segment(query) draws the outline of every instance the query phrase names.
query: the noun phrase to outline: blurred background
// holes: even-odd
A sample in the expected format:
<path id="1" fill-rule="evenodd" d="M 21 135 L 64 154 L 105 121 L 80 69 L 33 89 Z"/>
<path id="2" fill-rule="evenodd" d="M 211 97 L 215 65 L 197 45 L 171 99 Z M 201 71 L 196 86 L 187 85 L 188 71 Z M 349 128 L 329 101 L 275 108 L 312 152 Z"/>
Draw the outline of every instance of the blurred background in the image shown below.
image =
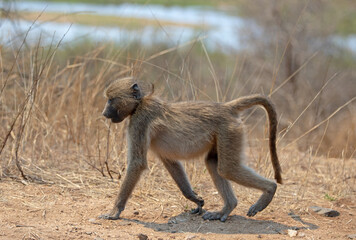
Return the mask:
<path id="1" fill-rule="evenodd" d="M 282 149 L 291 148 L 330 158 L 355 158 L 356 143 L 356 2 L 347 0 L 280 1 L 260 0 L 255 1 L 239 0 L 234 1 L 202 0 L 181 1 L 147 0 L 124 1 L 104 0 L 74 0 L 66 1 L 0 1 L 0 103 L 0 142 L 2 175 L 10 175 L 16 168 L 30 172 L 43 165 L 66 168 L 68 162 L 97 170 L 104 175 L 105 163 L 123 163 L 122 157 L 125 153 L 124 124 L 112 125 L 101 116 L 105 100 L 102 93 L 106 85 L 111 81 L 121 77 L 134 76 L 145 82 L 155 84 L 157 95 L 168 101 L 181 101 L 206 100 L 224 102 L 247 94 L 258 93 L 270 96 L 276 106 L 279 117 L 279 135 L 278 146 Z M 264 111 L 253 109 L 244 113 L 250 147 L 260 149 L 252 158 L 258 161 L 264 161 L 268 155 L 267 142 L 268 130 Z"/>

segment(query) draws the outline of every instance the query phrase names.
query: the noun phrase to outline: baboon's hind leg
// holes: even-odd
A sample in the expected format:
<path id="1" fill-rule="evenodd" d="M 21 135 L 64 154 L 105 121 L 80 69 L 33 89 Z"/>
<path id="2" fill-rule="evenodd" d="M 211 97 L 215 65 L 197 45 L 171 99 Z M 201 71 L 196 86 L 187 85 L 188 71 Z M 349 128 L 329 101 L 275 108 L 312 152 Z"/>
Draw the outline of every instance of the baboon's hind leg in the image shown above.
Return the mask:
<path id="1" fill-rule="evenodd" d="M 259 212 L 266 208 L 272 200 L 276 191 L 277 187 L 276 183 L 259 175 L 250 168 L 242 164 L 238 168 L 236 182 L 242 185 L 249 187 L 255 188 L 264 192 L 260 197 L 256 203 L 251 206 L 246 215 L 250 217 L 255 215 Z"/>
<path id="2" fill-rule="evenodd" d="M 263 191 L 263 193 L 256 203 L 251 206 L 247 214 L 250 217 L 261 211 L 267 207 L 272 200 L 275 193 L 277 187 L 276 183 L 259 175 L 253 170 L 243 164 L 243 159 L 244 155 L 243 148 L 243 144 L 241 141 L 243 132 L 238 129 L 229 132 L 230 140 L 233 139 L 237 141 L 222 142 L 218 143 L 218 150 L 219 154 L 218 169 L 219 174 L 225 178 L 233 181 L 244 186 L 254 188 Z M 230 147 L 234 145 L 234 148 Z"/>
<path id="3" fill-rule="evenodd" d="M 225 222 L 228 216 L 237 205 L 237 199 L 234 193 L 228 180 L 225 179 L 218 174 L 217 168 L 218 164 L 218 160 L 217 155 L 215 150 L 212 150 L 207 156 L 205 161 L 208 170 L 213 180 L 215 186 L 222 197 L 224 202 L 224 206 L 221 211 L 215 212 L 207 212 L 202 216 L 206 220 L 219 220 Z"/>
<path id="4" fill-rule="evenodd" d="M 186 174 L 182 165 L 180 162 L 163 159 L 162 161 L 164 165 L 178 186 L 185 197 L 190 200 L 197 204 L 197 208 L 196 209 L 192 209 L 191 213 L 195 214 L 197 213 L 201 215 L 203 211 L 202 208 L 204 205 L 204 200 L 200 197 L 193 191 Z"/>

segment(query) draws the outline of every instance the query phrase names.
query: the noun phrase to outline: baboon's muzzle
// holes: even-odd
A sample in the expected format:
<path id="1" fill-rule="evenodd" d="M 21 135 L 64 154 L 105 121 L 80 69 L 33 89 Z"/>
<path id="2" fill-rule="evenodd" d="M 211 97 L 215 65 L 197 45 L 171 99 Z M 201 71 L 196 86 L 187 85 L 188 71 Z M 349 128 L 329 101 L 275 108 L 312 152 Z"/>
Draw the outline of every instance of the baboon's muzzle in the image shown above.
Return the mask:
<path id="1" fill-rule="evenodd" d="M 115 123 L 120 122 L 122 121 L 117 112 L 116 109 L 109 105 L 110 106 L 107 106 L 104 110 L 102 114 L 106 117 L 106 118 L 111 119 L 112 122 Z"/>

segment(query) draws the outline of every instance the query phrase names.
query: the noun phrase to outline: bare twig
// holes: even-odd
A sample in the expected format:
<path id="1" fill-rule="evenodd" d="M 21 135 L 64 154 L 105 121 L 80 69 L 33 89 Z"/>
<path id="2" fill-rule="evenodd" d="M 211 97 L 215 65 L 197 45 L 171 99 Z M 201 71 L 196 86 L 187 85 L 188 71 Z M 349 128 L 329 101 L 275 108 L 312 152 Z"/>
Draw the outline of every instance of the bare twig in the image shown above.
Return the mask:
<path id="1" fill-rule="evenodd" d="M 107 150 L 106 154 L 105 165 L 108 173 L 111 179 L 113 179 L 113 178 L 110 171 L 108 162 L 109 158 L 110 153 L 109 155 L 110 139 L 110 131 L 111 123 L 109 123 L 107 134 L 107 145 L 106 149 L 107 147 L 106 151 Z"/>

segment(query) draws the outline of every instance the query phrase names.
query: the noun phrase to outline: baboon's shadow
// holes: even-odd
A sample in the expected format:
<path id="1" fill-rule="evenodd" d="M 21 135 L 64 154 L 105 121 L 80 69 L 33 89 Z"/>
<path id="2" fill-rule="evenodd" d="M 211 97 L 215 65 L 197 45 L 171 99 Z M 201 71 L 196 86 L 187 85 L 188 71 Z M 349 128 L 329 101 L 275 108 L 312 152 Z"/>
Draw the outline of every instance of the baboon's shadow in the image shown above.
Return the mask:
<path id="1" fill-rule="evenodd" d="M 293 217 L 293 219 L 302 223 L 302 226 L 290 226 L 267 220 L 257 220 L 236 215 L 230 216 L 225 223 L 218 221 L 204 221 L 201 216 L 193 215 L 184 211 L 183 213 L 169 219 L 167 223 L 160 223 L 146 222 L 135 220 L 123 219 L 144 225 L 145 227 L 153 229 L 157 231 L 173 233 L 185 232 L 198 233 L 208 233 L 231 234 L 282 234 L 288 229 L 317 229 L 319 226 L 302 221 L 299 217 L 299 220 Z M 296 222 L 291 219 L 292 224 Z"/>

